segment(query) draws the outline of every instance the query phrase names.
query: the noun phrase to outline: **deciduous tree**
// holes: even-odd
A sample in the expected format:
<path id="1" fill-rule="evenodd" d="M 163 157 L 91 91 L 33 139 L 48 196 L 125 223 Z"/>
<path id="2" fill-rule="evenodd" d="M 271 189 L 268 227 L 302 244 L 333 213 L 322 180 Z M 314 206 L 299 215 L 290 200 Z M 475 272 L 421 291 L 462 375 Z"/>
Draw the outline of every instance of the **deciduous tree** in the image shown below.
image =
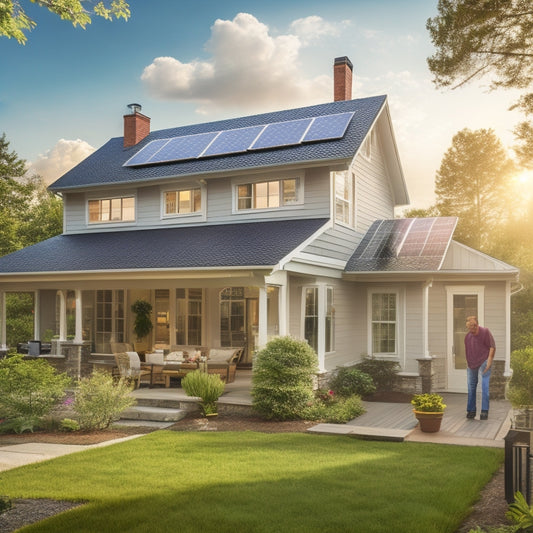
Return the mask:
<path id="1" fill-rule="evenodd" d="M 127 20 L 130 15 L 129 4 L 124 0 L 113 0 L 99 1 L 91 8 L 85 7 L 94 3 L 87 0 L 30 0 L 34 3 L 46 8 L 53 13 L 57 15 L 62 19 L 70 21 L 75 26 L 80 26 L 84 28 L 91 23 L 93 15 L 102 17 L 109 20 L 121 18 Z M 25 13 L 20 0 L 5 0 L 0 2 L 0 35 L 16 39 L 20 44 L 25 44 L 27 40 L 25 32 L 34 28 L 37 24 Z"/>

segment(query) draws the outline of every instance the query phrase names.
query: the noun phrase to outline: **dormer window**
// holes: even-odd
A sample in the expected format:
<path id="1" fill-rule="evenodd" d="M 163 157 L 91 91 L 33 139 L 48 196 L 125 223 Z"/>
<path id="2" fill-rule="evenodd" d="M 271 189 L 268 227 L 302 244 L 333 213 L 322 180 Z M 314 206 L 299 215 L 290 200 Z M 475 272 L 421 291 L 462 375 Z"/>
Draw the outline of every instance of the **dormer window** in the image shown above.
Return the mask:
<path id="1" fill-rule="evenodd" d="M 135 221 L 135 197 L 117 197 L 113 198 L 95 199 L 88 200 L 89 223 L 110 223 L 131 222 Z"/>
<path id="2" fill-rule="evenodd" d="M 351 171 L 342 171 L 338 172 L 334 172 L 335 200 L 335 222 L 352 227 L 354 223 L 354 219 L 353 215 L 354 211 L 353 205 L 354 199 L 353 175 Z"/>
<path id="3" fill-rule="evenodd" d="M 300 182 L 300 178 L 290 178 L 237 185 L 237 209 L 240 210 L 277 208 L 301 203 Z"/>
<path id="4" fill-rule="evenodd" d="M 190 214 L 194 213 L 198 213 L 202 210 L 201 203 L 201 188 L 194 188 L 192 189 L 188 189 L 168 191 L 164 192 L 164 215 L 166 216 Z"/>

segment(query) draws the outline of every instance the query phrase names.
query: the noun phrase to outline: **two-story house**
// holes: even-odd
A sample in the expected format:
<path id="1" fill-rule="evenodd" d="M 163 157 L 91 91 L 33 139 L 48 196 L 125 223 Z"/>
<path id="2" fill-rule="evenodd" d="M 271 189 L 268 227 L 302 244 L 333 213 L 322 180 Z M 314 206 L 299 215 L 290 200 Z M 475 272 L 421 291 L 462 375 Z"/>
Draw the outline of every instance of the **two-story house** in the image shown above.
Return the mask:
<path id="1" fill-rule="evenodd" d="M 519 270 L 451 240 L 457 220 L 450 218 L 394 219 L 394 208 L 408 203 L 408 195 L 396 145 L 386 95 L 352 100 L 352 64 L 345 56 L 334 61 L 334 102 L 313 106 L 155 131 L 150 130 L 150 120 L 136 103 L 124 118 L 124 137 L 113 138 L 49 187 L 62 196 L 64 203 L 64 234 L 0 258 L 0 299 L 12 290 L 34 293 L 36 340 L 48 330 L 60 335 L 60 356 L 79 350 L 81 363 L 92 354 L 110 354 L 110 342 L 133 342 L 131 303 L 141 298 L 152 302 L 154 327 L 149 343 L 159 349 L 174 344 L 246 347 L 242 362 L 251 363 L 254 352 L 275 335 L 290 335 L 307 340 L 316 351 L 321 372 L 357 362 L 365 355 L 398 361 L 405 379 L 427 390 L 466 391 L 466 368 L 463 343 L 465 316 L 474 314 L 494 332 L 497 348 L 493 384 L 509 374 L 511 292 Z M 3 304 L 1 340 L 5 343 L 5 308 Z"/>

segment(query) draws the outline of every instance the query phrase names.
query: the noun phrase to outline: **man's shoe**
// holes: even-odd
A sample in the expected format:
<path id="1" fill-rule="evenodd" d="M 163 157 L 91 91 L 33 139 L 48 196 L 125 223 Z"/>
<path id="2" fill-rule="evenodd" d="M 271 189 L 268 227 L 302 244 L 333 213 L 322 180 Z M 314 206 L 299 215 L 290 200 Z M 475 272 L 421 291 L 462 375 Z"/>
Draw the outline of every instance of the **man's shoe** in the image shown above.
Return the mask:
<path id="1" fill-rule="evenodd" d="M 488 411 L 482 411 L 480 416 L 480 420 L 487 420 L 488 418 Z"/>
<path id="2" fill-rule="evenodd" d="M 476 414 L 476 412 L 467 412 L 466 418 L 471 419 L 475 418 Z"/>

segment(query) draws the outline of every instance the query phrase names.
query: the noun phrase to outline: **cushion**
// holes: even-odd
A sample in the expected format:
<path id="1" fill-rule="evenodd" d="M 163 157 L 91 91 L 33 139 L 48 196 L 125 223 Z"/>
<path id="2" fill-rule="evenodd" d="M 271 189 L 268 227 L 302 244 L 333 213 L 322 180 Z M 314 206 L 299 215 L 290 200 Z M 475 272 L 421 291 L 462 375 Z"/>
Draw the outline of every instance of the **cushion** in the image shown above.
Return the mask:
<path id="1" fill-rule="evenodd" d="M 140 369 L 140 358 L 137 352 L 126 352 L 129 357 L 130 361 L 130 368 L 134 369 Z"/>
<path id="2" fill-rule="evenodd" d="M 175 351 L 170 353 L 165 357 L 166 361 L 184 361 L 184 353 L 181 351 Z"/>
<path id="3" fill-rule="evenodd" d="M 234 355 L 236 350 L 232 348 L 233 349 L 210 349 L 208 358 L 209 362 L 223 362 L 228 363 Z"/>
<path id="4" fill-rule="evenodd" d="M 147 363 L 158 364 L 163 365 L 164 363 L 164 357 L 163 353 L 151 353 L 149 354 L 145 354 L 145 359 Z"/>

